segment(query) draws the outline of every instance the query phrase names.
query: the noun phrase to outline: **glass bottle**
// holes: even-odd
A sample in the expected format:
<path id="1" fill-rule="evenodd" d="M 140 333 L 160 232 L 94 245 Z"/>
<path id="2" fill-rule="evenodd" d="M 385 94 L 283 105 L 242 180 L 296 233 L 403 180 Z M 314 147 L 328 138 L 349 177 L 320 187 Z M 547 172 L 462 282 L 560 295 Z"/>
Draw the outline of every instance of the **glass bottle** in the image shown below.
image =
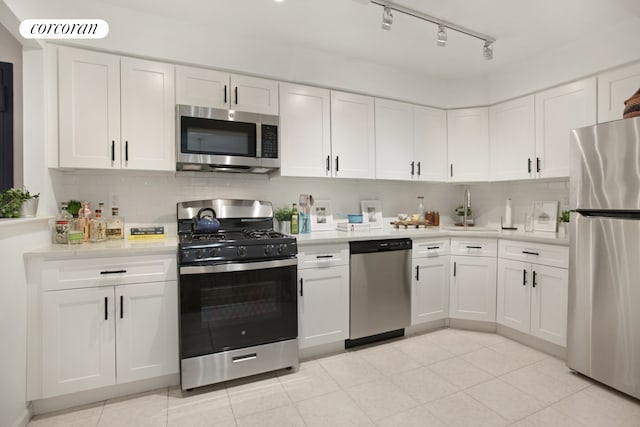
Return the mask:
<path id="1" fill-rule="evenodd" d="M 119 209 L 116 207 L 112 207 L 112 215 L 107 221 L 107 226 L 106 235 L 108 240 L 118 240 L 124 238 L 124 218 L 119 216 Z"/>
<path id="2" fill-rule="evenodd" d="M 95 211 L 95 215 L 93 223 L 91 234 L 91 242 L 102 242 L 107 240 L 107 235 L 106 233 L 107 229 L 107 225 L 105 220 L 102 216 L 102 212 L 104 204 L 99 202 L 99 207 Z"/>
<path id="3" fill-rule="evenodd" d="M 424 197 L 422 196 L 418 196 L 418 208 L 419 222 L 424 222 L 425 218 L 424 199 Z"/>
<path id="4" fill-rule="evenodd" d="M 88 202 L 84 201 L 81 208 L 78 213 L 78 229 L 82 230 L 83 236 L 83 242 L 88 242 L 91 236 L 91 231 L 93 224 L 93 215 Z"/>
<path id="5" fill-rule="evenodd" d="M 73 223 L 73 219 L 72 215 L 68 213 L 68 206 L 67 202 L 61 202 L 61 211 L 56 217 L 54 231 L 54 242 L 60 244 L 68 244 L 68 234 L 71 227 Z"/>
<path id="6" fill-rule="evenodd" d="M 299 232 L 299 214 L 297 208 L 297 204 L 293 203 L 291 215 L 291 234 L 298 234 Z"/>

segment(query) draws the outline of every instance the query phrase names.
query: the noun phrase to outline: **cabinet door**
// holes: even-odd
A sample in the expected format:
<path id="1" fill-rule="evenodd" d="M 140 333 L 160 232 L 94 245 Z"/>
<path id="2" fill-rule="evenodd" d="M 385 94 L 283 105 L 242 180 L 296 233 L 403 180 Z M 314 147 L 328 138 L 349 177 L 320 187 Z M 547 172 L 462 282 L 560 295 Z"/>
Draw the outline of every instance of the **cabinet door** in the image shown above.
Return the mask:
<path id="1" fill-rule="evenodd" d="M 594 77 L 576 82 L 536 94 L 536 168 L 539 178 L 569 177 L 569 155 L 570 133 L 572 129 L 596 124 L 596 81 Z"/>
<path id="2" fill-rule="evenodd" d="M 371 179 L 375 178 L 375 150 L 374 99 L 370 97 L 341 92 L 331 91 L 331 141 L 334 164 L 334 176 L 346 178 L 364 178 Z"/>
<path id="3" fill-rule="evenodd" d="M 450 293 L 450 318 L 496 322 L 496 258 L 460 256 L 451 256 Z"/>
<path id="4" fill-rule="evenodd" d="M 117 339 L 116 343 L 117 353 L 117 382 L 122 383 L 160 376 L 179 372 L 178 359 L 178 313 L 177 281 L 175 281 L 116 286 L 116 319 Z"/>
<path id="5" fill-rule="evenodd" d="M 90 288 L 44 292 L 42 302 L 42 350 L 43 398 L 107 386 L 115 383 L 115 347 L 114 288 L 110 286 L 102 288 Z"/>
<path id="6" fill-rule="evenodd" d="M 566 337 L 568 285 L 568 269 L 544 266 L 533 264 L 532 269 L 536 279 L 532 278 L 531 318 L 531 334 L 538 337 L 564 347 L 566 346 Z"/>
<path id="7" fill-rule="evenodd" d="M 298 297 L 299 325 L 299 342 L 300 348 L 304 348 L 341 341 L 349 337 L 349 267 L 345 266 L 299 270 Z"/>
<path id="8" fill-rule="evenodd" d="M 413 105 L 413 157 L 416 163 L 415 168 L 416 178 L 423 181 L 433 181 L 446 182 L 448 178 L 447 171 L 447 122 L 446 111 L 437 109 Z"/>
<path id="9" fill-rule="evenodd" d="M 447 112 L 448 142 L 449 181 L 457 182 L 488 181 L 489 158 L 488 108 L 475 108 L 473 109 L 451 110 Z"/>
<path id="10" fill-rule="evenodd" d="M 624 101 L 631 97 L 637 91 L 640 86 L 640 62 L 630 66 L 619 68 L 597 76 L 598 104 L 597 118 L 599 123 L 622 119 L 625 106 Z"/>
<path id="11" fill-rule="evenodd" d="M 449 318 L 449 256 L 438 256 L 440 257 L 415 259 L 413 261 L 413 266 L 412 317 L 412 325 L 423 323 L 429 321 Z"/>
<path id="12" fill-rule="evenodd" d="M 122 93 L 121 117 L 122 149 L 122 166 L 127 169 L 146 170 L 162 170 L 171 171 L 175 170 L 174 154 L 175 150 L 175 111 L 174 66 L 169 64 L 123 57 L 121 71 Z"/>
<path id="13" fill-rule="evenodd" d="M 413 109 L 411 104 L 379 99 L 375 99 L 375 113 L 376 179 L 409 180 L 415 177 L 415 160 L 413 156 Z"/>
<path id="14" fill-rule="evenodd" d="M 192 67 L 180 66 L 176 66 L 175 86 L 176 92 L 176 103 L 179 104 L 215 108 L 228 108 L 228 104 L 230 89 L 230 74 L 213 70 Z"/>
<path id="15" fill-rule="evenodd" d="M 231 85 L 232 91 L 229 95 L 229 108 L 240 111 L 271 115 L 278 115 L 279 111 L 278 98 L 278 82 L 270 80 L 240 75 L 231 75 Z"/>
<path id="16" fill-rule="evenodd" d="M 534 168 L 535 146 L 535 119 L 534 96 L 533 95 L 492 106 L 489 110 L 490 136 L 490 179 L 494 181 L 523 179 L 527 179 L 535 176 Z"/>
<path id="17" fill-rule="evenodd" d="M 282 157 L 281 158 L 281 176 L 318 177 L 331 176 L 331 146 L 330 123 L 330 90 L 282 83 L 280 87 L 280 100 L 281 104 L 280 127 Z"/>
<path id="18" fill-rule="evenodd" d="M 528 334 L 530 330 L 530 306 L 532 279 L 530 265 L 522 262 L 504 259 L 499 259 L 497 270 L 497 308 L 496 317 L 497 323 L 504 325 Z"/>
<path id="19" fill-rule="evenodd" d="M 112 55 L 63 47 L 60 46 L 58 55 L 59 77 L 59 167 L 98 168 L 120 168 L 120 57 Z"/>

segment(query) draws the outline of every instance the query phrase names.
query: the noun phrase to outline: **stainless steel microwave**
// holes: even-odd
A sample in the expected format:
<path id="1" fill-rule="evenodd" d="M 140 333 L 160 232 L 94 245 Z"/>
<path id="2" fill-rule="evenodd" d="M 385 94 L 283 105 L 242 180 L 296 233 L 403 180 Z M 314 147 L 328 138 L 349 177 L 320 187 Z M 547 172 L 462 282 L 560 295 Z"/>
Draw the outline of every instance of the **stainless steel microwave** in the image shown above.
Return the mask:
<path id="1" fill-rule="evenodd" d="M 278 130 L 279 116 L 266 115 L 229 110 L 182 105 L 177 105 L 176 170 L 181 171 L 216 171 L 266 173 L 280 167 Z"/>

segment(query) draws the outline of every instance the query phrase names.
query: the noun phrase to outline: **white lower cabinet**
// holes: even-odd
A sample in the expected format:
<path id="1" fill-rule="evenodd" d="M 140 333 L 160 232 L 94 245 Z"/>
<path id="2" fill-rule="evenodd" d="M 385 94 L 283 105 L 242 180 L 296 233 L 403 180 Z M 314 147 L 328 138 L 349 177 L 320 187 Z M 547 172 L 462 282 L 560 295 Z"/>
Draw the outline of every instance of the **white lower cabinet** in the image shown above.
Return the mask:
<path id="1" fill-rule="evenodd" d="M 411 325 L 415 325 L 436 320 L 449 318 L 449 238 L 437 240 L 413 240 L 412 283 Z"/>
<path id="2" fill-rule="evenodd" d="M 555 264 L 568 265 L 568 248 L 548 245 L 500 241 L 499 249 L 497 307 L 497 323 L 534 336 L 564 347 L 566 343 L 566 330 L 568 287 L 568 271 L 566 267 L 543 265 L 530 261 L 550 259 L 544 252 L 556 253 L 557 257 L 551 261 Z M 519 243 L 523 255 L 516 254 L 514 250 Z M 529 261 L 515 260 L 524 256 L 528 257 Z"/>
<path id="3" fill-rule="evenodd" d="M 469 320 L 495 322 L 496 316 L 496 241 L 491 239 L 465 239 L 451 238 L 450 277 L 450 318 Z"/>
<path id="4" fill-rule="evenodd" d="M 299 327 L 298 336 L 300 349 L 342 341 L 349 337 L 349 266 L 348 247 L 344 245 L 320 245 L 312 247 L 305 248 L 305 252 L 299 254 L 299 260 L 305 260 L 299 265 L 298 278 L 298 305 Z"/>

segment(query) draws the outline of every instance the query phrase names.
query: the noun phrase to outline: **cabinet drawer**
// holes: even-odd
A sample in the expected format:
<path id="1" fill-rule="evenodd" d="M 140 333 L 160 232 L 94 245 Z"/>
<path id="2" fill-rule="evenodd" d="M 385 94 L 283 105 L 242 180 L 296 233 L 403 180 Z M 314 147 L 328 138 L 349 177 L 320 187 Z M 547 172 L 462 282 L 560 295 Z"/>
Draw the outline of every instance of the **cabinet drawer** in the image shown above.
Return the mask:
<path id="1" fill-rule="evenodd" d="M 565 246 L 552 245 L 546 244 L 525 242 L 521 241 L 501 240 L 499 242 L 498 256 L 502 258 L 551 266 L 555 267 L 568 268 L 569 248 Z"/>
<path id="2" fill-rule="evenodd" d="M 102 258 L 80 258 L 73 260 L 47 261 L 43 264 L 42 273 L 43 291 L 51 290 L 70 289 L 101 286 L 168 281 L 169 280 L 177 280 L 176 255 L 145 255 L 143 256 Z"/>
<path id="3" fill-rule="evenodd" d="M 347 245 L 313 245 L 315 246 L 305 247 L 303 252 L 299 252 L 298 257 L 298 269 L 318 268 L 349 264 L 349 249 Z"/>
<path id="4" fill-rule="evenodd" d="M 479 256 L 490 257 L 495 257 L 497 254 L 497 239 L 475 238 L 456 238 L 451 238 L 451 248 L 450 253 L 453 255 Z"/>
<path id="5" fill-rule="evenodd" d="M 444 238 L 423 240 L 421 239 L 413 239 L 412 256 L 413 259 L 443 255 L 448 255 L 450 252 L 450 246 L 449 237 Z"/>

